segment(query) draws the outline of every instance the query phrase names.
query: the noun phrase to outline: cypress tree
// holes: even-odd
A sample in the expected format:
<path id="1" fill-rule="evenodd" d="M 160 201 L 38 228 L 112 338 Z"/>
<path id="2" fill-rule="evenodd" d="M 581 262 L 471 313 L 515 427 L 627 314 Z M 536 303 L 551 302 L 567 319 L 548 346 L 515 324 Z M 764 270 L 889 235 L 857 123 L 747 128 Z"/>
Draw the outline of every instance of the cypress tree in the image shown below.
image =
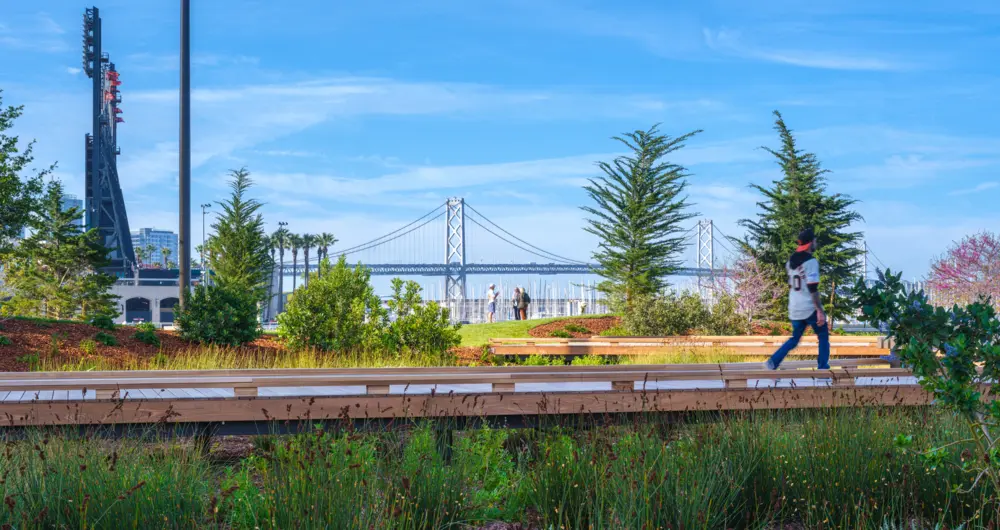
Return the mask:
<path id="1" fill-rule="evenodd" d="M 846 195 L 828 192 L 826 174 L 815 154 L 802 151 L 797 145 L 791 130 L 787 127 L 778 111 L 774 111 L 776 130 L 781 141 L 780 149 L 763 148 L 774 156 L 783 173 L 781 179 L 774 181 L 771 187 L 751 184 L 764 198 L 756 204 L 760 210 L 756 219 L 743 219 L 738 223 L 748 231 L 745 239 L 734 241 L 762 264 L 776 280 L 784 284 L 788 282 L 785 264 L 796 248 L 797 235 L 805 228 L 812 228 L 815 232 L 817 249 L 814 255 L 820 263 L 821 279 L 820 289 L 821 299 L 830 319 L 840 318 L 855 311 L 841 294 L 833 295 L 835 288 L 838 293 L 854 283 L 858 275 L 858 259 L 863 252 L 857 244 L 863 239 L 862 233 L 850 231 L 852 224 L 863 219 L 852 207 L 857 201 Z M 782 294 L 782 307 L 787 306 L 788 293 L 786 289 Z"/>
<path id="2" fill-rule="evenodd" d="M 685 142 L 701 130 L 675 137 L 659 134 L 657 125 L 645 131 L 638 130 L 613 139 L 625 145 L 632 153 L 615 158 L 612 162 L 597 162 L 604 176 L 589 179 L 590 184 L 583 187 L 596 205 L 582 207 L 590 216 L 586 230 L 600 238 L 599 249 L 592 255 L 600 267 L 595 272 L 606 278 L 605 289 L 629 305 L 636 297 L 657 293 L 666 286 L 666 278 L 682 264 L 679 255 L 685 246 L 682 224 L 699 214 L 688 212 L 687 197 L 682 195 L 687 185 L 685 168 L 666 159 L 668 155 L 683 147 Z"/>
<path id="3" fill-rule="evenodd" d="M 253 184 L 248 171 L 244 168 L 231 171 L 231 196 L 226 200 L 217 203 L 223 211 L 212 226 L 215 233 L 210 240 L 209 262 L 214 282 L 224 287 L 229 287 L 246 292 L 258 303 L 265 302 L 272 263 L 270 256 L 269 239 L 265 232 L 262 216 L 259 212 L 262 206 L 260 202 L 246 195 Z"/>

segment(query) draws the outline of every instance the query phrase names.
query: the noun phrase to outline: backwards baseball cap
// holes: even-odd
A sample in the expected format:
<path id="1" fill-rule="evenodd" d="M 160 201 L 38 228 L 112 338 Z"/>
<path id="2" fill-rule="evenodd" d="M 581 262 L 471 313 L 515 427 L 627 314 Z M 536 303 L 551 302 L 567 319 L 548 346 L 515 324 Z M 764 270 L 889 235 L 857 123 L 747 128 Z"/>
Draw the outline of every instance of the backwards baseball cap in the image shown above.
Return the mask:
<path id="1" fill-rule="evenodd" d="M 809 249 L 810 244 L 814 241 L 815 237 L 812 228 L 808 228 L 799 233 L 797 243 L 798 244 L 797 251 L 801 252 L 810 250 Z"/>

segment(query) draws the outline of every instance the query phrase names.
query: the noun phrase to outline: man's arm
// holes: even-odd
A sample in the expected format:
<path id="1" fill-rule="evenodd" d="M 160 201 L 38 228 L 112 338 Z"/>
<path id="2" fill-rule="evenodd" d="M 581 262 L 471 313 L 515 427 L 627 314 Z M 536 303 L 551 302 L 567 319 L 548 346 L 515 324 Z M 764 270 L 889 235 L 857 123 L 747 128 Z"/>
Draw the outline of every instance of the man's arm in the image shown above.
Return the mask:
<path id="1" fill-rule="evenodd" d="M 819 268 L 818 261 L 812 259 L 806 265 L 806 280 L 810 295 L 817 313 L 817 325 L 822 326 L 826 324 L 826 316 L 820 299 L 820 295 L 818 290 L 819 284 Z"/>

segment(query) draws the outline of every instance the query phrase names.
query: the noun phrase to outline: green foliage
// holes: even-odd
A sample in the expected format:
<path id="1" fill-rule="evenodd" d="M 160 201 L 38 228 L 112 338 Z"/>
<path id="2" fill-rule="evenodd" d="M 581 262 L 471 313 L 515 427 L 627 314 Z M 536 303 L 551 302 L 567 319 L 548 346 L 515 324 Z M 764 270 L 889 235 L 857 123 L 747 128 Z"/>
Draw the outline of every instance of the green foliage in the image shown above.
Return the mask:
<path id="1" fill-rule="evenodd" d="M 81 351 L 88 355 L 94 355 L 97 350 L 97 344 L 95 340 L 91 339 L 82 339 L 79 343 L 79 347 Z"/>
<path id="2" fill-rule="evenodd" d="M 589 329 L 583 326 L 573 323 L 568 324 L 563 327 L 567 331 L 575 333 L 592 333 Z"/>
<path id="3" fill-rule="evenodd" d="M 10 338 L 6 336 L 2 335 L 0 335 L 0 346 L 7 346 L 12 345 L 12 342 Z"/>
<path id="4" fill-rule="evenodd" d="M 393 278 L 392 283 L 393 294 L 387 303 L 389 312 L 396 317 L 388 326 L 387 333 L 382 335 L 386 347 L 392 352 L 411 353 L 434 359 L 444 359 L 450 350 L 460 344 L 461 338 L 458 332 L 460 326 L 449 324 L 449 310 L 440 306 L 434 301 L 424 303 L 420 295 L 420 286 L 415 282 Z"/>
<path id="5" fill-rule="evenodd" d="M 98 271 L 107 263 L 108 249 L 102 245 L 97 229 L 81 232 L 78 223 L 83 213 L 75 207 L 63 212 L 62 205 L 64 196 L 60 182 L 51 180 L 38 210 L 32 217 L 29 225 L 34 232 L 11 251 L 5 265 L 4 275 L 7 285 L 13 292 L 13 298 L 0 308 L 6 314 L 64 319 L 78 316 L 85 319 L 94 314 L 111 315 L 116 311 L 115 296 L 109 292 L 115 278 Z"/>
<path id="6" fill-rule="evenodd" d="M 869 288 L 860 279 L 854 289 L 865 320 L 875 326 L 888 326 L 887 337 L 895 343 L 896 353 L 905 367 L 910 368 L 923 387 L 934 395 L 935 403 L 959 415 L 967 423 L 969 440 L 975 444 L 976 452 L 965 468 L 974 484 L 985 478 L 991 481 L 996 491 L 1000 490 L 1000 406 L 994 384 L 1000 377 L 1000 321 L 991 300 L 985 298 L 965 306 L 954 305 L 951 309 L 932 306 L 923 292 L 907 291 L 900 280 L 901 274 L 880 273 L 878 283 Z M 994 498 L 995 507 L 1000 511 L 1000 501 Z M 933 448 L 935 454 L 945 448 Z"/>
<path id="7" fill-rule="evenodd" d="M 746 320 L 739 314 L 736 302 L 731 295 L 719 295 L 714 306 L 709 307 L 697 293 L 688 292 L 670 293 L 657 297 L 645 296 L 638 298 L 625 312 L 622 319 L 622 327 L 630 336 L 669 336 L 693 334 L 730 335 L 745 334 L 748 330 Z M 615 330 L 616 335 L 623 330 Z"/>
<path id="8" fill-rule="evenodd" d="M 516 363 L 521 366 L 564 366 L 563 358 L 556 355 L 539 355 L 530 355 L 521 360 Z"/>
<path id="9" fill-rule="evenodd" d="M 685 142 L 700 131 L 696 131 L 674 138 L 659 134 L 656 125 L 646 131 L 639 130 L 614 138 L 630 150 L 631 154 L 618 157 L 610 163 L 598 162 L 603 175 L 591 180 L 584 188 L 595 205 L 582 207 L 590 216 L 586 230 L 599 238 L 599 249 L 593 256 L 599 265 L 597 272 L 610 282 L 601 284 L 605 291 L 616 293 L 629 305 L 634 298 L 658 292 L 664 288 L 666 279 L 680 264 L 680 254 L 685 246 L 682 224 L 697 215 L 685 211 L 688 205 L 683 193 L 686 187 L 686 172 L 683 167 L 665 160 L 667 156 L 683 147 Z"/>
<path id="10" fill-rule="evenodd" d="M 615 359 L 609 356 L 593 355 L 588 355 L 584 356 L 580 356 L 573 359 L 570 364 L 573 366 L 595 366 L 615 364 Z"/>
<path id="11" fill-rule="evenodd" d="M 775 110 L 775 130 L 779 133 L 781 149 L 764 148 L 774 156 L 782 171 L 782 178 L 773 182 L 773 186 L 769 188 L 756 184 L 750 185 L 764 196 L 758 204 L 760 211 L 756 219 L 742 219 L 739 224 L 749 231 L 746 240 L 734 240 L 770 274 L 774 281 L 786 286 L 788 281 L 785 265 L 796 248 L 797 235 L 805 228 L 814 228 L 817 249 L 814 255 L 820 263 L 821 277 L 820 291 L 831 318 L 839 318 L 853 313 L 854 309 L 843 296 L 834 297 L 833 292 L 850 286 L 858 274 L 857 259 L 864 252 L 858 246 L 864 235 L 859 232 L 850 232 L 851 225 L 863 219 L 852 207 L 857 201 L 845 195 L 827 192 L 825 171 L 816 156 L 799 149 L 792 133 L 785 124 L 780 114 Z M 787 306 L 788 292 L 782 291 L 780 307 Z"/>
<path id="12" fill-rule="evenodd" d="M 137 329 L 131 337 L 145 344 L 155 346 L 160 346 L 161 343 L 159 338 L 156 333 L 155 328 L 151 323 L 142 323 L 136 326 Z"/>
<path id="13" fill-rule="evenodd" d="M 20 146 L 18 137 L 7 134 L 23 111 L 23 107 L 3 107 L 2 90 L 0 90 L 0 257 L 12 250 L 11 242 L 22 235 L 23 228 L 28 225 L 43 188 L 43 178 L 52 171 L 54 167 L 37 173 L 33 177 L 22 176 L 33 160 L 33 142 Z"/>
<path id="14" fill-rule="evenodd" d="M 23 363 L 28 364 L 29 368 L 27 369 L 30 371 L 37 371 L 39 366 L 41 365 L 41 356 L 36 352 L 34 352 L 29 354 L 23 355 L 16 358 L 17 361 Z"/>
<path id="15" fill-rule="evenodd" d="M 209 344 L 235 346 L 251 342 L 260 336 L 261 331 L 257 317 L 258 313 L 258 301 L 252 291 L 229 284 L 214 283 L 210 285 L 201 284 L 194 289 L 187 302 L 187 307 L 177 309 L 174 321 L 179 330 L 179 335 L 185 340 Z"/>
<path id="16" fill-rule="evenodd" d="M 108 334 L 103 332 L 99 332 L 95 335 L 94 339 L 98 342 L 107 346 L 117 346 L 118 344 L 117 338 L 113 335 Z"/>
<path id="17" fill-rule="evenodd" d="M 574 336 L 564 329 L 554 330 L 554 331 L 550 332 L 549 336 L 559 338 L 571 338 Z"/>
<path id="18" fill-rule="evenodd" d="M 296 290 L 290 297 L 285 312 L 278 316 L 278 333 L 293 348 L 312 348 L 324 351 L 334 351 L 344 354 L 355 353 L 374 344 L 380 344 L 383 339 L 381 333 L 386 327 L 387 316 L 379 298 L 370 284 L 370 271 L 359 264 L 354 269 L 348 267 L 345 256 L 341 256 L 336 265 L 332 265 L 326 260 L 320 263 L 319 276 L 307 286 Z"/>
<path id="19" fill-rule="evenodd" d="M 103 314 L 93 314 L 87 319 L 87 323 L 99 329 L 109 331 L 113 331 L 115 328 L 114 320 L 111 316 Z"/>
<path id="20" fill-rule="evenodd" d="M 630 334 L 628 329 L 621 325 L 618 325 L 602 331 L 599 335 L 603 337 L 618 337 L 629 336 Z"/>
<path id="21" fill-rule="evenodd" d="M 253 183 L 246 168 L 230 171 L 231 194 L 229 199 L 217 203 L 223 211 L 212 225 L 214 233 L 210 241 L 208 259 L 214 283 L 229 288 L 233 291 L 245 290 L 255 305 L 267 301 L 267 289 L 273 264 L 270 255 L 269 239 L 265 233 L 260 201 L 246 197 Z"/>

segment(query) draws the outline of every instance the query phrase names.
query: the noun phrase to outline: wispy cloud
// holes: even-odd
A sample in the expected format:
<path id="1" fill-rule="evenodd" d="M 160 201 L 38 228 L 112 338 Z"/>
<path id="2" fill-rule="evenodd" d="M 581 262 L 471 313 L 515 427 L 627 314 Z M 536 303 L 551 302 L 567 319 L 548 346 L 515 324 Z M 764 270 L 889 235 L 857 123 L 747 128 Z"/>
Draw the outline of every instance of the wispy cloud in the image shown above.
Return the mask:
<path id="1" fill-rule="evenodd" d="M 66 31 L 46 13 L 39 13 L 9 25 L 0 25 L 0 46 L 18 50 L 51 53 L 63 52 L 70 49 L 62 36 Z"/>
<path id="2" fill-rule="evenodd" d="M 1000 182 L 992 181 L 984 182 L 972 188 L 960 189 L 950 192 L 949 195 L 954 196 L 967 195 L 994 189 L 1000 187 Z"/>
<path id="3" fill-rule="evenodd" d="M 706 45 L 710 48 L 719 52 L 746 58 L 810 68 L 841 70 L 882 71 L 895 71 L 911 69 L 912 66 L 898 61 L 876 57 L 826 52 L 783 49 L 769 49 L 752 45 L 743 41 L 739 32 L 724 29 L 720 30 L 713 30 L 705 28 L 703 32 Z"/>
<path id="4" fill-rule="evenodd" d="M 151 72 L 164 72 L 175 71 L 179 69 L 179 54 L 157 54 L 142 52 L 130 54 L 124 57 L 128 70 Z M 192 67 L 240 67 L 258 65 L 259 58 L 242 55 L 229 55 L 210 53 L 194 53 L 191 58 Z"/>
<path id="5" fill-rule="evenodd" d="M 68 74 L 72 75 L 76 75 L 81 73 L 83 69 L 76 67 L 67 67 L 65 70 Z"/>

